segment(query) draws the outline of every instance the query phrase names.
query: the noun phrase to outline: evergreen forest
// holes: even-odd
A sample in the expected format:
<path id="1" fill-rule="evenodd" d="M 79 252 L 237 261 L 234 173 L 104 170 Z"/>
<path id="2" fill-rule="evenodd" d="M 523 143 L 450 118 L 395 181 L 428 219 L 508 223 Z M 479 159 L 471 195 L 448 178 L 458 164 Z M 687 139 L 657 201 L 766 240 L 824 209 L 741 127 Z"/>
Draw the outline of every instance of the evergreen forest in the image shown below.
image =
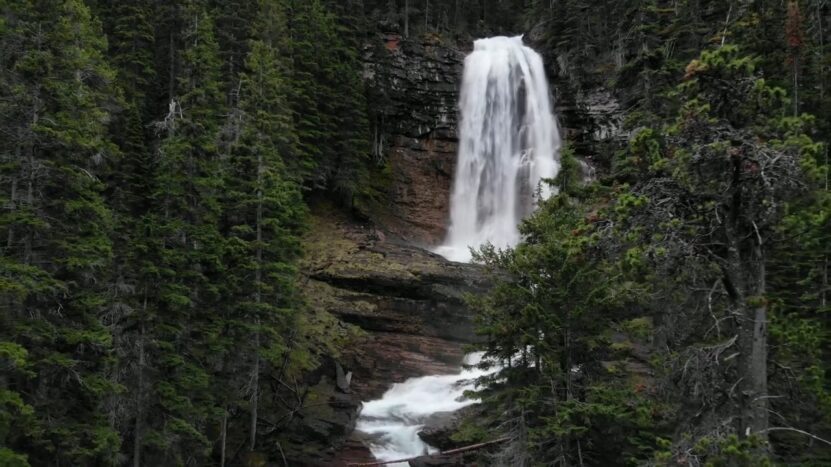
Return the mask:
<path id="1" fill-rule="evenodd" d="M 602 88 L 619 103 L 613 138 L 600 138 L 581 127 L 579 104 L 557 107 L 565 141 L 554 191 L 520 226 L 523 241 L 511 249 L 482 246 L 473 259 L 489 277 L 488 289 L 465 297 L 476 325 L 476 339 L 466 350 L 485 352 L 483 367 L 499 365 L 470 395 L 482 399 L 451 434 L 458 446 L 495 441 L 466 464 L 425 465 L 574 466 L 831 466 L 831 165 L 831 2 L 814 0 L 0 0 L 0 466 L 254 466 L 315 465 L 303 454 L 337 445 L 334 440 L 302 428 L 304 407 L 325 404 L 308 395 L 321 374 L 364 333 L 313 306 L 303 262 L 321 246 L 309 240 L 320 227 L 320 205 L 332 217 L 370 225 L 395 205 L 389 184 L 395 168 L 379 142 L 380 110 L 390 103 L 367 84 L 379 34 L 393 34 L 403 42 L 438 44 L 467 54 L 478 37 L 525 34 L 525 41 L 543 56 L 556 104 Z"/>

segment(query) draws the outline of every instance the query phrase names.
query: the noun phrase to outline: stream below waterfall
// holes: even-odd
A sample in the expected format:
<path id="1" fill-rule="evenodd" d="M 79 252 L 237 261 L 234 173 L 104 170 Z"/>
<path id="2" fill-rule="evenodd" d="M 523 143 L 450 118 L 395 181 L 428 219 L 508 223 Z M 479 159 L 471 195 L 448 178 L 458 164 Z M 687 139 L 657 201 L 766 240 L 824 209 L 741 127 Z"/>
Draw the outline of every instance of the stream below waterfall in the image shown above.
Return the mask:
<path id="1" fill-rule="evenodd" d="M 369 447 L 374 457 L 380 461 L 389 461 L 409 458 L 438 451 L 421 440 L 418 434 L 428 417 L 434 414 L 444 412 L 453 412 L 476 402 L 476 400 L 465 398 L 464 391 L 474 389 L 476 379 L 492 372 L 497 368 L 484 370 L 473 367 L 467 368 L 463 367 L 459 373 L 447 375 L 434 375 L 412 378 L 400 383 L 396 383 L 379 399 L 364 403 L 356 429 L 368 435 L 369 439 Z M 464 366 L 475 365 L 481 361 L 482 353 L 476 353 L 465 356 Z M 407 466 L 406 462 L 397 465 Z"/>

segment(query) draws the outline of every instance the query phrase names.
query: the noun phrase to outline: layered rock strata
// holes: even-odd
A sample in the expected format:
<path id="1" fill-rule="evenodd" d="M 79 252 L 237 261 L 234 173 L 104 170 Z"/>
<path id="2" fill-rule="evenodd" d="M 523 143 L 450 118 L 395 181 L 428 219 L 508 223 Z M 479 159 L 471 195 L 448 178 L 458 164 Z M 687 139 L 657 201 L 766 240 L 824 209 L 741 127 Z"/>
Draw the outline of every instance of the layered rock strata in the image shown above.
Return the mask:
<path id="1" fill-rule="evenodd" d="M 326 406 L 306 412 L 308 432 L 321 440 L 328 435 L 332 449 L 322 453 L 305 453 L 304 465 L 341 465 L 366 459 L 368 455 L 360 435 L 352 432 L 359 410 L 358 402 L 378 398 L 393 384 L 419 375 L 455 373 L 462 362 L 465 344 L 475 342 L 473 317 L 464 300 L 466 294 L 481 293 L 487 285 L 480 266 L 450 262 L 427 250 L 404 243 L 370 225 L 361 225 L 332 209 L 318 206 L 306 243 L 309 251 L 303 267 L 305 295 L 312 312 L 330 315 L 354 330 L 351 342 L 335 358 L 343 371 L 337 371 L 334 364 L 314 389 L 316 399 Z M 336 385 L 340 375 L 349 374 L 349 386 L 345 391 Z"/>

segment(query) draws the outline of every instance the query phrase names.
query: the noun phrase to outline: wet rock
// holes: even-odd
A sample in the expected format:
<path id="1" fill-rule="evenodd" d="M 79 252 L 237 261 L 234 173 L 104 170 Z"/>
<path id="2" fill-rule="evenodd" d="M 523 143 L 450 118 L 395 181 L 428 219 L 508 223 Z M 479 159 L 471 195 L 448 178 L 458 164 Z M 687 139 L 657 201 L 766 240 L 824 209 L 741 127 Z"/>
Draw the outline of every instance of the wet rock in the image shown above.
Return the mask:
<path id="1" fill-rule="evenodd" d="M 423 428 L 418 432 L 418 436 L 426 443 L 443 451 L 461 447 L 463 443 L 460 443 L 451 439 L 452 435 L 458 431 L 462 421 L 466 418 L 472 418 L 480 408 L 474 405 L 465 407 L 455 412 L 441 412 L 433 414 L 424 421 Z"/>
<path id="2" fill-rule="evenodd" d="M 302 394 L 303 404 L 292 416 L 289 428 L 283 433 L 282 444 L 286 449 L 281 453 L 290 461 L 290 465 L 307 466 L 330 466 L 344 441 L 353 433 L 361 405 L 360 398 L 354 394 L 348 394 L 338 390 L 334 376 L 334 364 L 330 363 L 323 365 L 327 373 L 330 369 L 334 377 L 322 376 L 319 381 Z M 295 401 L 286 401 L 293 404 Z"/>
<path id="3" fill-rule="evenodd" d="M 348 393 L 350 392 L 349 388 L 351 381 L 352 376 L 352 372 L 345 372 L 341 364 L 336 362 L 336 384 L 338 388 L 343 392 Z"/>
<path id="4" fill-rule="evenodd" d="M 458 429 L 460 422 L 460 412 L 441 412 L 433 414 L 425 420 L 423 428 L 418 432 L 418 436 L 426 443 L 442 451 L 457 447 L 457 443 L 453 442 L 451 439 L 452 434 Z"/>
<path id="5" fill-rule="evenodd" d="M 367 441 L 361 433 L 355 432 L 345 441 L 335 456 L 328 465 L 332 467 L 337 467 L 348 466 L 357 463 L 367 463 L 375 461 L 374 457 L 367 446 Z"/>
<path id="6" fill-rule="evenodd" d="M 624 129 L 624 121 L 628 111 L 635 103 L 620 91 L 622 87 L 609 85 L 616 81 L 612 76 L 619 78 L 623 67 L 615 50 L 603 50 L 585 60 L 574 60 L 571 47 L 548 43 L 544 40 L 546 23 L 538 23 L 525 36 L 525 42 L 543 55 L 546 72 L 552 89 L 555 113 L 561 125 L 562 133 L 580 159 L 602 173 L 606 173 L 610 168 L 611 161 L 615 153 L 625 146 L 629 134 Z"/>

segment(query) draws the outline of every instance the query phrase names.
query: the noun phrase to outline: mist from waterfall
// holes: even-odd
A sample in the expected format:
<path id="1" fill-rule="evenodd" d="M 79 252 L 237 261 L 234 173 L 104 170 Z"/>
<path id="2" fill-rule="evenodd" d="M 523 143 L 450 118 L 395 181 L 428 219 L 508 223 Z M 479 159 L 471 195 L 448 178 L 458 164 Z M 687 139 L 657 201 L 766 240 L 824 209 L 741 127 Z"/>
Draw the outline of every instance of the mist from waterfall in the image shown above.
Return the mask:
<path id="1" fill-rule="evenodd" d="M 460 110 L 459 149 L 450 207 L 450 222 L 446 242 L 435 251 L 453 261 L 468 262 L 471 258 L 470 247 L 476 248 L 489 242 L 500 248 L 514 246 L 521 240 L 518 227 L 521 220 L 533 210 L 538 196 L 545 198 L 551 194 L 550 186 L 540 181 L 556 176 L 559 166 L 556 158 L 561 142 L 558 128 L 552 113 L 548 85 L 541 56 L 522 42 L 522 37 L 500 37 L 475 40 L 473 52 L 466 57 L 459 106 Z"/>

